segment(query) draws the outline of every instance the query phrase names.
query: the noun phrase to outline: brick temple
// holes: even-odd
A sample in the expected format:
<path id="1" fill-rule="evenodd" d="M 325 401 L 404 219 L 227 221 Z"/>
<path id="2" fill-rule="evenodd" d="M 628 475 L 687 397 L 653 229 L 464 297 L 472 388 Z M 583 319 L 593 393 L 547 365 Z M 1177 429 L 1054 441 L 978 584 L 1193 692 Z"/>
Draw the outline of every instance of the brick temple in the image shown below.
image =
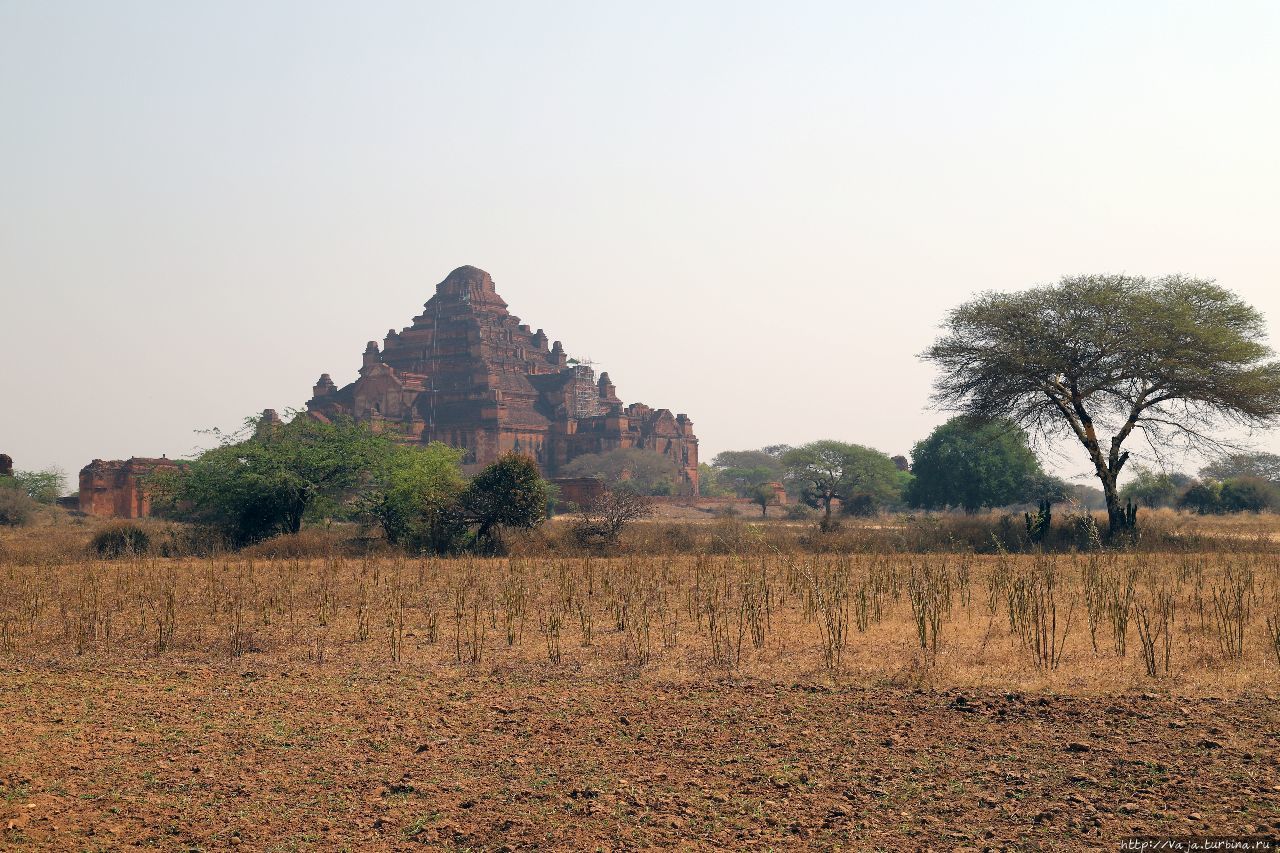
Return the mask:
<path id="1" fill-rule="evenodd" d="M 689 416 L 636 403 L 623 405 L 608 374 L 569 359 L 560 341 L 550 342 L 542 329 L 533 330 L 510 312 L 488 272 L 466 265 L 451 272 L 409 327 L 389 330 L 381 345 L 369 341 L 357 381 L 338 388 L 327 373 L 320 377 L 306 406 L 311 416 L 324 419 L 345 415 L 380 430 L 395 431 L 412 442 L 440 441 L 466 451 L 464 464 L 473 471 L 511 450 L 533 456 L 546 476 L 555 476 L 561 467 L 577 456 L 623 448 L 644 448 L 665 455 L 676 463 L 682 492 L 697 494 L 698 442 Z"/>
<path id="2" fill-rule="evenodd" d="M 145 478 L 158 469 L 175 469 L 180 464 L 166 458 L 131 457 L 127 460 L 94 460 L 79 472 L 78 509 L 86 514 L 101 517 L 137 518 L 151 515 L 151 494 L 145 483 Z"/>

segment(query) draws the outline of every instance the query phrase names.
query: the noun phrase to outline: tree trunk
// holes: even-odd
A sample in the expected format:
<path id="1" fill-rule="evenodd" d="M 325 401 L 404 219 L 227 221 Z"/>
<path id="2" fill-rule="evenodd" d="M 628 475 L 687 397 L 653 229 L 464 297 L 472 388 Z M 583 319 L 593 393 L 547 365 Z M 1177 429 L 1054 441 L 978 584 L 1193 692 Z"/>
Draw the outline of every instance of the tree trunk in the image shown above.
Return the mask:
<path id="1" fill-rule="evenodd" d="M 1108 537 L 1112 538 L 1133 532 L 1136 527 L 1134 519 L 1128 512 L 1128 508 L 1120 503 L 1117 486 L 1117 478 L 1113 475 L 1108 477 L 1100 477 L 1106 501 L 1108 516 Z"/>

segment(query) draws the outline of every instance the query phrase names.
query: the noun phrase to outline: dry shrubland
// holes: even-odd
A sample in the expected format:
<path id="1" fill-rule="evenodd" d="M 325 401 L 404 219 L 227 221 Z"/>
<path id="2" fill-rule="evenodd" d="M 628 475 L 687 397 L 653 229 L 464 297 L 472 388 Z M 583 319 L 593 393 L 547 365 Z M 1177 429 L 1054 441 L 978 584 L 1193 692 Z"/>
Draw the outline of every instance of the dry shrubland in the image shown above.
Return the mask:
<path id="1" fill-rule="evenodd" d="M 1280 763 L 1273 746 L 1280 679 L 1280 566 L 1269 517 L 1206 521 L 1170 514 L 1150 536 L 1127 550 L 975 554 L 960 533 L 989 534 L 1002 518 L 941 519 L 913 532 L 903 520 L 871 520 L 816 539 L 810 527 L 728 521 L 634 524 L 608 557 L 574 549 L 567 523 L 508 540 L 508 558 L 413 558 L 346 529 L 310 529 L 235 553 L 220 552 L 187 528 L 144 522 L 146 547 L 115 525 L 57 524 L 0 533 L 0 663 L 7 676 L 0 712 L 11 748 L 0 761 L 0 846 L 18 849 L 446 849 L 1028 849 L 1101 849 L 1129 835 L 1269 834 L 1280 828 Z M 93 539 L 129 545 L 112 561 L 91 556 Z M 940 551 L 906 551 L 911 538 L 946 543 Z"/>
<path id="2" fill-rule="evenodd" d="M 979 555 L 969 552 L 814 553 L 775 547 L 804 532 L 734 522 L 700 526 L 640 525 L 640 534 L 662 542 L 715 540 L 724 554 L 517 555 L 501 559 L 432 559 L 385 552 L 350 555 L 350 541 L 324 530 L 266 543 L 250 551 L 178 558 L 134 554 L 110 561 L 89 558 L 73 534 L 7 534 L 0 552 L 0 653 L 14 662 L 130 661 L 146 658 L 215 662 L 262 654 L 317 667 L 332 662 L 550 668 L 679 679 L 722 673 L 789 681 L 820 679 L 873 684 L 1042 688 L 1068 692 L 1110 691 L 1145 685 L 1208 693 L 1275 689 L 1280 671 L 1280 556 L 1251 546 L 1267 541 L 1265 528 L 1244 522 L 1232 531 L 1239 550 L 1161 552 L 1141 550 Z M 849 539 L 883 534 L 870 526 L 846 532 Z M 176 534 L 153 525 L 151 542 Z M 1229 531 L 1221 522 L 1211 532 L 1222 539 Z"/>

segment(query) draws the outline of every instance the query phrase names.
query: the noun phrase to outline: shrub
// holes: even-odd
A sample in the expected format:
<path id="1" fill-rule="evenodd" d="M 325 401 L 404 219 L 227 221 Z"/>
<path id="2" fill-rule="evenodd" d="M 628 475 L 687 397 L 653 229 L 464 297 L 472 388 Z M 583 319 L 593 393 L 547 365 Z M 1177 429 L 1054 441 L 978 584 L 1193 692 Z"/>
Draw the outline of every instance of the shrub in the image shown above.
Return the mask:
<path id="1" fill-rule="evenodd" d="M 59 468 L 50 468 L 39 471 L 18 471 L 14 473 L 13 480 L 18 487 L 25 491 L 27 495 L 37 502 L 43 504 L 53 504 L 67 489 L 66 475 Z"/>
<path id="2" fill-rule="evenodd" d="M 22 526 L 30 523 L 38 506 L 36 502 L 20 489 L 0 484 L 0 525 L 7 526 Z"/>
<path id="3" fill-rule="evenodd" d="M 349 553 L 355 550 L 353 540 L 346 539 L 336 530 L 317 527 L 306 528 L 295 534 L 284 534 L 255 543 L 242 549 L 240 553 L 247 557 L 266 559 L 307 559 L 331 557 L 337 554 Z"/>
<path id="4" fill-rule="evenodd" d="M 104 528 L 94 536 L 90 544 L 91 550 L 99 557 L 105 559 L 115 559 L 146 554 L 150 547 L 150 538 L 146 531 L 136 524 L 124 523 Z"/>
<path id="5" fill-rule="evenodd" d="M 1280 487 L 1266 480 L 1256 477 L 1245 476 L 1226 480 L 1221 486 L 1221 505 L 1226 512 L 1258 512 L 1269 509 L 1280 507 Z"/>
<path id="6" fill-rule="evenodd" d="M 679 553 L 687 553 L 694 552 L 697 548 L 698 542 L 693 533 L 687 525 L 669 524 L 662 529 L 662 539 L 664 544 L 669 550 Z"/>
<path id="7" fill-rule="evenodd" d="M 650 497 L 632 491 L 620 489 L 607 489 L 579 510 L 579 516 L 574 522 L 573 530 L 576 541 L 584 547 L 603 547 L 615 545 L 623 529 L 632 522 L 649 517 L 654 513 L 654 504 Z"/>
<path id="8" fill-rule="evenodd" d="M 784 512 L 784 517 L 789 520 L 798 521 L 808 521 L 813 519 L 817 514 L 816 510 L 801 503 L 788 505 Z"/>
<path id="9" fill-rule="evenodd" d="M 1222 511 L 1222 484 L 1212 481 L 1193 483 L 1180 498 L 1178 503 L 1180 508 L 1191 510 L 1202 515 L 1218 513 Z"/>

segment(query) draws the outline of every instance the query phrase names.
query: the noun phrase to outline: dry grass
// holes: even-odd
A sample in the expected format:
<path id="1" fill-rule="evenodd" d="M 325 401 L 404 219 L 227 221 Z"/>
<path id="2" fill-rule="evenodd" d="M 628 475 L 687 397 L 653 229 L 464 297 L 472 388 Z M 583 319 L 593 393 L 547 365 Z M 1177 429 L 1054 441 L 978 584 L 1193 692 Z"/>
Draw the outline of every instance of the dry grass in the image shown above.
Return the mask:
<path id="1" fill-rule="evenodd" d="M 601 558 L 414 559 L 400 555 L 306 557 L 296 543 L 278 543 L 273 551 L 179 559 L 145 557 L 110 562 L 22 560 L 22 537 L 7 537 L 0 563 L 0 654 L 12 661 L 76 666 L 157 658 L 211 665 L 257 654 L 316 667 L 330 662 L 558 668 L 606 677 L 641 675 L 679 681 L 718 673 L 785 682 L 814 680 L 873 685 L 1039 689 L 1065 693 L 1113 692 L 1142 687 L 1208 695 L 1277 690 L 1280 673 L 1280 559 L 1270 554 L 1102 552 L 1063 555 L 883 554 L 751 554 Z"/>
<path id="2" fill-rule="evenodd" d="M 0 845 L 7 849 L 407 850 L 426 849 L 1099 849 L 1132 834 L 1268 834 L 1280 827 L 1280 763 L 1274 747 L 1280 656 L 1280 563 L 1256 528 L 1233 537 L 1209 523 L 1231 550 L 1060 554 L 818 553 L 777 547 L 805 530 L 722 524 L 639 529 L 633 542 L 715 539 L 718 553 L 435 560 L 385 553 L 358 555 L 348 531 L 313 531 L 238 554 L 97 561 L 86 556 L 93 525 L 66 524 L 0 534 L 0 737 Z M 184 531 L 147 524 L 153 541 Z M 872 526 L 840 536 L 881 536 Z"/>

